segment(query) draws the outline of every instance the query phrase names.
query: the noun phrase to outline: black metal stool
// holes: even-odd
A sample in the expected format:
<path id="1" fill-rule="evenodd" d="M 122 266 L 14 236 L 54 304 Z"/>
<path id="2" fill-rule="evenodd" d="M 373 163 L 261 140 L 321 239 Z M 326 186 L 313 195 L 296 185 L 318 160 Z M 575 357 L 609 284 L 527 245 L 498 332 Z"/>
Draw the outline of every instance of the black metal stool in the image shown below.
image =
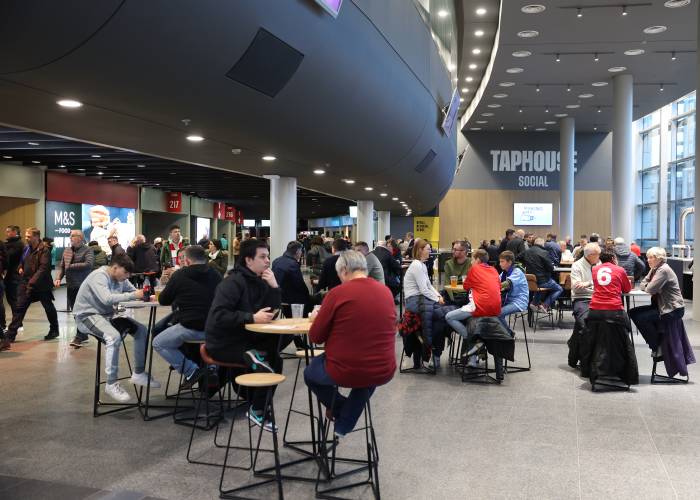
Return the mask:
<path id="1" fill-rule="evenodd" d="M 673 377 L 666 375 L 662 375 L 657 372 L 657 363 L 664 361 L 663 354 L 662 356 L 653 357 L 653 365 L 650 383 L 653 384 L 666 384 L 683 383 L 687 384 L 689 381 L 689 375 L 686 375 L 685 379 L 681 378 Z"/>
<path id="2" fill-rule="evenodd" d="M 508 316 L 508 322 L 510 323 L 512 317 L 512 326 L 509 325 L 515 335 L 515 328 L 519 319 L 521 320 L 527 356 L 528 362 L 528 367 L 508 366 L 508 361 L 505 359 L 505 371 L 508 373 L 514 373 L 526 371 L 531 371 L 531 360 L 529 350 L 529 344 L 527 334 L 527 328 L 525 319 L 527 315 L 527 311 L 514 313 Z"/>
<path id="3" fill-rule="evenodd" d="M 307 359 L 307 351 L 303 350 L 296 351 L 295 356 L 298 362 L 289 407 L 285 423 L 285 427 L 283 435 L 283 445 L 291 447 L 303 452 L 305 451 L 298 448 L 299 445 L 309 445 L 314 444 L 310 441 L 288 441 L 287 436 L 290 420 L 292 413 L 304 416 L 309 418 L 309 413 L 301 410 L 294 409 L 294 403 L 299 374 L 300 372 L 302 361 L 307 361 L 307 365 L 310 359 L 320 356 L 324 353 L 323 349 L 311 347 L 308 351 L 308 360 Z"/>
<path id="4" fill-rule="evenodd" d="M 375 500 L 380 500 L 380 492 L 378 468 L 379 458 L 377 442 L 373 425 L 370 398 L 365 404 L 363 413 L 364 417 L 364 427 L 355 428 L 342 439 L 348 439 L 350 434 L 365 430 L 367 459 L 341 458 L 335 454 L 339 443 L 337 439 L 332 440 L 331 450 L 326 449 L 332 421 L 326 419 L 325 423 L 321 417 L 319 423 L 323 422 L 323 428 L 319 430 L 320 439 L 319 444 L 324 467 L 319 467 L 315 489 L 317 498 L 324 499 L 342 499 L 346 497 L 335 496 L 339 492 L 367 485 L 371 487 Z M 320 479 L 323 471 L 330 482 L 365 470 L 369 472 L 366 480 L 320 490 L 319 487 L 324 480 Z M 359 465 L 360 466 L 341 473 L 336 472 L 336 462 Z M 336 398 L 334 396 L 329 412 L 333 414 Z M 320 400 L 318 404 L 319 416 L 323 410 Z M 339 387 L 335 386 L 336 394 Z M 331 455 L 329 460 L 328 455 L 329 451 Z M 333 428 L 335 431 L 335 425 L 333 421 Z"/>

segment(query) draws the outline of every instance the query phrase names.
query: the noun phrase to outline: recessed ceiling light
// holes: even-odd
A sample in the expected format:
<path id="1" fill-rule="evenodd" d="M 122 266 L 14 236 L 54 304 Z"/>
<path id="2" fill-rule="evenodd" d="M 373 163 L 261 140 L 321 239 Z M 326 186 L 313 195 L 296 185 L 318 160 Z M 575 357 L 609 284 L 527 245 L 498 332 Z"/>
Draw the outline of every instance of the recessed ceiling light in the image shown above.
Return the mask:
<path id="1" fill-rule="evenodd" d="M 366 191 L 373 191 L 373 187 L 368 186 L 363 189 Z"/>
<path id="2" fill-rule="evenodd" d="M 502 93 L 496 93 L 498 94 L 494 94 L 493 97 L 498 99 L 507 98 L 508 96 L 508 94 Z"/>
<path id="3" fill-rule="evenodd" d="M 98 171 L 97 174 L 99 175 L 103 175 L 103 172 L 102 171 Z"/>
<path id="4" fill-rule="evenodd" d="M 160 186 L 160 184 L 158 183 L 156 183 L 155 186 Z"/>
<path id="5" fill-rule="evenodd" d="M 66 168 L 66 165 L 60 164 L 62 165 L 58 165 L 59 168 Z"/>
<path id="6" fill-rule="evenodd" d="M 129 181 L 134 181 L 135 179 L 134 178 L 130 178 Z"/>
<path id="7" fill-rule="evenodd" d="M 670 8 L 677 8 L 686 6 L 690 4 L 692 0 L 667 0 L 664 4 L 665 7 Z"/>
<path id="8" fill-rule="evenodd" d="M 560 113 L 553 115 L 558 118 L 563 118 L 568 116 L 568 114 L 564 113 Z"/>
<path id="9" fill-rule="evenodd" d="M 29 142 L 26 144 L 33 146 L 39 146 L 39 143 L 33 142 Z"/>
<path id="10" fill-rule="evenodd" d="M 76 169 L 79 171 L 83 171 L 84 173 L 85 169 L 86 168 L 80 168 Z"/>
<path id="11" fill-rule="evenodd" d="M 539 4 L 533 4 L 529 5 L 526 5 L 521 8 L 521 12 L 528 14 L 538 14 L 544 11 L 547 8 L 543 5 Z"/>
<path id="12" fill-rule="evenodd" d="M 6 159 L 12 159 L 12 156 L 4 155 L 3 154 L 3 158 Z"/>
<path id="13" fill-rule="evenodd" d="M 591 85 L 595 87 L 600 87 L 607 86 L 608 84 L 608 82 L 600 81 L 598 82 L 593 82 Z"/>
<path id="14" fill-rule="evenodd" d="M 91 155 L 92 158 L 101 158 L 101 155 Z"/>
<path id="15" fill-rule="evenodd" d="M 481 113 L 481 116 L 488 117 L 494 116 L 494 113 L 488 112 L 484 112 L 486 113 Z"/>
<path id="16" fill-rule="evenodd" d="M 539 36 L 539 32 L 535 30 L 524 30 L 517 33 L 517 36 L 521 38 L 533 38 Z"/>
<path id="17" fill-rule="evenodd" d="M 39 161 L 34 160 L 30 163 L 37 164 L 38 164 L 41 162 Z"/>
<path id="18" fill-rule="evenodd" d="M 465 80 L 467 82 L 471 82 L 473 81 L 473 77 L 469 76 L 470 77 L 466 77 Z"/>
<path id="19" fill-rule="evenodd" d="M 515 85 L 515 82 L 511 82 L 507 81 L 508 82 L 503 82 L 499 83 L 499 86 L 504 87 L 511 87 Z"/>
<path id="20" fill-rule="evenodd" d="M 276 157 L 272 155 L 266 155 L 261 158 L 265 161 L 271 162 L 276 160 Z"/>
<path id="21" fill-rule="evenodd" d="M 355 180 L 351 179 L 344 179 L 343 182 L 345 182 L 347 184 L 354 184 L 355 182 Z"/>
<path id="22" fill-rule="evenodd" d="M 547 129 L 543 127 L 539 127 L 541 128 L 537 128 L 534 130 L 539 131 L 546 131 Z"/>
<path id="23" fill-rule="evenodd" d="M 621 72 L 625 71 L 627 68 L 623 66 L 619 66 L 615 67 L 612 67 L 607 70 L 612 73 Z"/>
<path id="24" fill-rule="evenodd" d="M 478 37 L 482 37 L 484 35 L 484 31 L 482 30 L 476 30 L 474 33 L 475 36 Z"/>
<path id="25" fill-rule="evenodd" d="M 486 124 L 489 122 L 485 120 L 479 120 L 475 122 L 477 123 L 475 124 Z"/>
<path id="26" fill-rule="evenodd" d="M 445 18 L 449 16 L 449 12 L 446 10 L 442 9 L 437 12 L 438 17 L 441 18 Z"/>
<path id="27" fill-rule="evenodd" d="M 460 90 L 464 93 L 465 93 L 469 92 L 469 88 L 465 88 L 467 87 L 463 88 Z"/>
<path id="28" fill-rule="evenodd" d="M 523 68 L 515 67 L 511 68 L 506 69 L 506 72 L 510 74 L 518 74 L 523 72 L 524 70 Z"/>
<path id="29" fill-rule="evenodd" d="M 472 54 L 473 54 L 477 55 L 481 53 L 481 49 L 477 48 L 473 48 L 475 49 L 472 49 Z"/>
<path id="30" fill-rule="evenodd" d="M 456 69 L 456 65 L 455 65 L 451 63 L 450 62 L 447 66 L 448 70 L 450 71 L 454 71 Z"/>
<path id="31" fill-rule="evenodd" d="M 59 106 L 66 108 L 78 108 L 82 107 L 83 104 L 79 101 L 71 99 L 62 99 L 57 101 L 56 101 Z"/>
<path id="32" fill-rule="evenodd" d="M 578 104 L 571 104 L 564 106 L 568 109 L 576 109 L 580 108 L 580 105 Z"/>
<path id="33" fill-rule="evenodd" d="M 646 52 L 642 49 L 630 49 L 630 50 L 623 51 L 625 55 L 632 56 L 642 55 Z"/>
<path id="34" fill-rule="evenodd" d="M 475 11 L 477 15 L 482 16 L 486 14 L 486 9 L 482 7 L 478 8 Z"/>
<path id="35" fill-rule="evenodd" d="M 398 197 L 392 197 L 392 201 L 398 201 Z"/>
<path id="36" fill-rule="evenodd" d="M 483 130 L 479 127 L 471 127 L 470 130 L 473 131 L 478 131 Z"/>
<path id="37" fill-rule="evenodd" d="M 118 175 L 114 175 L 111 177 L 116 178 L 120 178 L 120 176 Z"/>
<path id="38" fill-rule="evenodd" d="M 204 140 L 205 139 L 201 136 L 197 135 L 190 135 L 186 137 L 188 141 L 195 142 L 200 142 Z"/>
<path id="39" fill-rule="evenodd" d="M 380 193 L 380 196 L 382 197 L 386 197 L 389 195 L 386 193 Z"/>
<path id="40" fill-rule="evenodd" d="M 523 58 L 531 56 L 533 54 L 529 51 L 525 50 L 519 50 L 521 51 L 516 51 L 512 53 L 512 56 L 518 58 Z"/>
<path id="41" fill-rule="evenodd" d="M 595 131 L 597 131 L 598 127 L 596 126 L 594 126 L 593 129 Z"/>
<path id="42" fill-rule="evenodd" d="M 460 102 L 464 102 L 466 100 L 462 97 L 460 97 Z"/>
<path id="43" fill-rule="evenodd" d="M 321 175 L 325 174 L 325 170 L 321 169 L 316 169 L 312 172 L 317 175 Z"/>
<path id="44" fill-rule="evenodd" d="M 578 97 L 582 99 L 586 99 L 594 97 L 594 95 L 590 93 L 586 93 L 582 94 L 579 94 Z"/>
<path id="45" fill-rule="evenodd" d="M 473 63 L 472 63 L 468 65 L 469 69 L 473 70 L 477 68 L 477 64 Z"/>
<path id="46" fill-rule="evenodd" d="M 553 125 L 557 123 L 554 121 L 545 121 L 544 124 L 547 125 Z"/>
<path id="47" fill-rule="evenodd" d="M 496 109 L 501 107 L 501 104 L 493 103 L 489 104 L 488 103 L 487 107 L 490 108 Z"/>
<path id="48" fill-rule="evenodd" d="M 235 155 L 237 155 L 241 154 L 242 150 L 239 148 L 233 148 L 232 150 L 231 148 L 231 153 Z"/>
<path id="49" fill-rule="evenodd" d="M 140 168 L 144 168 L 147 166 L 143 164 L 138 164 L 137 167 Z"/>
<path id="50" fill-rule="evenodd" d="M 643 32 L 647 34 L 657 34 L 665 32 L 667 29 L 667 27 L 662 25 L 658 25 L 654 26 L 650 26 L 644 29 Z"/>

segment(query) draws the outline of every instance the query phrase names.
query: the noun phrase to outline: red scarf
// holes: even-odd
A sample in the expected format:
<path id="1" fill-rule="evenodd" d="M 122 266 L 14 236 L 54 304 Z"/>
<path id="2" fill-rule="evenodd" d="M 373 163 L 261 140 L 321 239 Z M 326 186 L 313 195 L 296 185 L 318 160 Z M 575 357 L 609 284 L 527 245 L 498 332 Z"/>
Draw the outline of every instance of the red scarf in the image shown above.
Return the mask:
<path id="1" fill-rule="evenodd" d="M 178 249 L 182 248 L 182 238 L 178 244 L 178 245 L 177 249 L 174 244 L 170 239 L 169 242 L 169 247 L 171 254 L 171 262 L 173 259 L 173 255 L 174 257 L 175 265 L 178 266 L 180 265 L 179 258 L 177 251 Z"/>

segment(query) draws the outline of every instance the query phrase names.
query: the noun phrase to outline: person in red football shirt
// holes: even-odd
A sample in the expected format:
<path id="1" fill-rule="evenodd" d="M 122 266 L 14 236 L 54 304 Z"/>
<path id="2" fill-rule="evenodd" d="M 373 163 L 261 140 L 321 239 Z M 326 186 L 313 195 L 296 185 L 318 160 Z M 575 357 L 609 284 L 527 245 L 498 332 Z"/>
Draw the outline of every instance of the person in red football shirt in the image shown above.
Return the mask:
<path id="1" fill-rule="evenodd" d="M 622 299 L 622 293 L 628 293 L 631 289 L 631 284 L 624 269 L 617 265 L 615 254 L 609 250 L 604 250 L 600 256 L 601 265 L 594 267 L 592 271 L 594 290 L 589 309 L 601 311 L 620 311 L 624 310 Z"/>

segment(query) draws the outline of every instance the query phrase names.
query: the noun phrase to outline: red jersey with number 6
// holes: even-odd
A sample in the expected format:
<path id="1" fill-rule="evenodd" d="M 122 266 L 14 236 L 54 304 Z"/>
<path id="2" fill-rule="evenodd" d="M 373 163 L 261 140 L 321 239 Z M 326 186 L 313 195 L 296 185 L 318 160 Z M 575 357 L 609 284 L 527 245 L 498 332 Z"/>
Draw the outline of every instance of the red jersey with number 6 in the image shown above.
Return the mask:
<path id="1" fill-rule="evenodd" d="M 609 262 L 600 265 L 593 268 L 592 273 L 594 287 L 594 291 L 589 308 L 592 310 L 624 310 L 621 293 L 628 293 L 631 289 L 631 285 L 625 271 L 622 267 L 616 265 Z"/>

